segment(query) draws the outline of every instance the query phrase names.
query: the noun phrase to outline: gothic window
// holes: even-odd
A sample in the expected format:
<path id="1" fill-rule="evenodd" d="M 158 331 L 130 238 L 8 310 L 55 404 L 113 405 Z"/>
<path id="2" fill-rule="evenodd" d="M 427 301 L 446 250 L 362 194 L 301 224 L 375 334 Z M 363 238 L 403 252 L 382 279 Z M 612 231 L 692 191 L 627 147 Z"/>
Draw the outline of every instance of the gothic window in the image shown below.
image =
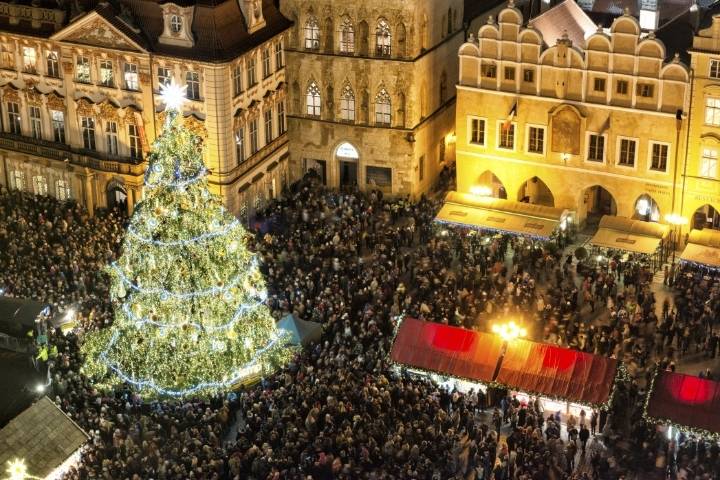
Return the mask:
<path id="1" fill-rule="evenodd" d="M 400 23 L 396 29 L 397 45 L 397 50 L 396 54 L 400 57 L 405 57 L 407 54 L 406 29 L 403 23 Z"/>
<path id="2" fill-rule="evenodd" d="M 443 71 L 440 78 L 440 84 L 439 88 L 440 102 L 441 104 L 444 103 L 447 91 L 447 76 L 445 71 Z"/>
<path id="3" fill-rule="evenodd" d="M 305 48 L 311 50 L 318 50 L 320 46 L 320 32 L 318 23 L 316 17 L 310 17 L 305 24 Z"/>
<path id="4" fill-rule="evenodd" d="M 376 29 L 376 55 L 383 57 L 389 57 L 391 53 L 391 35 L 390 28 L 388 23 L 385 19 L 381 18 L 378 22 Z"/>
<path id="5" fill-rule="evenodd" d="M 316 83 L 313 81 L 309 86 L 306 93 L 306 111 L 307 115 L 312 116 L 319 117 L 321 109 L 321 99 L 320 90 Z"/>
<path id="6" fill-rule="evenodd" d="M 355 96 L 353 91 L 350 85 L 346 84 L 343 89 L 341 95 L 340 101 L 341 109 L 341 120 L 344 121 L 353 122 L 355 119 Z"/>
<path id="7" fill-rule="evenodd" d="M 382 87 L 376 96 L 375 103 L 375 120 L 377 125 L 389 126 L 391 123 L 391 100 L 389 95 L 385 89 Z"/>
<path id="8" fill-rule="evenodd" d="M 355 41 L 354 34 L 354 29 L 351 19 L 345 16 L 342 21 L 339 31 L 340 47 L 340 52 L 350 54 L 354 53 L 354 45 Z"/>

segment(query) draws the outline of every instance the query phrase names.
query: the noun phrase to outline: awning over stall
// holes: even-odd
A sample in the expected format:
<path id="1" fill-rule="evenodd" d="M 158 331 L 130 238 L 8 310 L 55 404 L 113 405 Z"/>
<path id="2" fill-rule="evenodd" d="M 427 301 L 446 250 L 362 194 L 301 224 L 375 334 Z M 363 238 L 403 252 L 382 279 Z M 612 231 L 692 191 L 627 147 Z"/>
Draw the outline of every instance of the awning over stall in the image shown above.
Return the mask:
<path id="1" fill-rule="evenodd" d="M 720 231 L 707 229 L 701 230 L 692 230 L 689 235 L 688 242 L 680 257 L 681 261 L 703 264 L 715 268 L 720 268 Z"/>
<path id="2" fill-rule="evenodd" d="M 455 192 L 449 192 L 446 197 L 445 202 L 435 220 L 439 222 L 455 224 L 473 228 L 544 238 L 550 238 L 551 233 L 564 221 L 568 211 L 563 209 L 493 198 Z"/>
<path id="3" fill-rule="evenodd" d="M 668 235 L 669 227 L 661 224 L 628 219 L 629 218 L 606 215 L 601 218 L 598 230 L 590 241 L 592 245 L 644 254 L 652 254 L 656 252 L 662 240 Z"/>
<path id="4" fill-rule="evenodd" d="M 551 345 L 517 339 L 509 342 L 496 382 L 530 393 L 559 398 L 576 403 L 585 404 L 605 404 L 610 396 L 618 366 L 617 360 Z"/>
<path id="5" fill-rule="evenodd" d="M 648 404 L 646 414 L 653 419 L 661 421 L 669 421 L 682 426 L 720 434 L 720 382 L 713 381 L 693 376 L 661 370 L 657 375 L 654 382 L 653 389 L 649 394 Z"/>
<path id="6" fill-rule="evenodd" d="M 482 383 L 492 381 L 502 346 L 501 338 L 492 334 L 481 333 L 437 323 L 423 321 L 405 317 L 400 326 L 390 355 L 394 362 L 410 368 L 426 370 L 442 375 L 458 377 Z"/>

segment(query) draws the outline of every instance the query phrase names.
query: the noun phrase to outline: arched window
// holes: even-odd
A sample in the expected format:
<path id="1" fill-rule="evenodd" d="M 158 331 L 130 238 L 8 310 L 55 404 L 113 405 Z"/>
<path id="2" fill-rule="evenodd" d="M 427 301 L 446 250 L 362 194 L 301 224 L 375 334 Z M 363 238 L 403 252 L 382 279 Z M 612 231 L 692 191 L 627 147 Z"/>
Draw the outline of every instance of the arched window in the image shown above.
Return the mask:
<path id="1" fill-rule="evenodd" d="M 321 99 L 320 90 L 316 83 L 313 81 L 309 86 L 306 93 L 306 109 L 307 115 L 312 116 L 319 117 L 321 109 Z"/>
<path id="2" fill-rule="evenodd" d="M 355 96 L 353 91 L 350 85 L 346 84 L 343 88 L 341 95 L 340 101 L 341 113 L 341 120 L 344 121 L 353 122 L 355 119 Z"/>
<path id="3" fill-rule="evenodd" d="M 382 87 L 376 96 L 375 103 L 375 123 L 378 125 L 384 125 L 389 126 L 391 123 L 391 100 L 389 95 L 385 89 Z"/>
<path id="4" fill-rule="evenodd" d="M 447 75 L 445 71 L 442 71 L 440 79 L 439 92 L 440 102 L 441 104 L 445 102 L 447 91 Z"/>
<path id="5" fill-rule="evenodd" d="M 407 55 L 406 46 L 406 29 L 403 23 L 401 23 L 397 26 L 396 30 L 397 46 L 397 50 L 396 55 L 400 57 L 404 57 Z"/>
<path id="6" fill-rule="evenodd" d="M 448 8 L 447 19 L 447 33 L 449 36 L 452 32 L 453 26 L 452 14 L 452 10 Z"/>
<path id="7" fill-rule="evenodd" d="M 339 30 L 340 52 L 343 53 L 350 54 L 354 53 L 354 47 L 355 41 L 354 28 L 350 18 L 346 17 L 342 20 Z"/>
<path id="8" fill-rule="evenodd" d="M 376 56 L 389 57 L 391 54 L 391 34 L 389 25 L 386 20 L 381 18 L 378 22 L 376 29 Z"/>
<path id="9" fill-rule="evenodd" d="M 320 46 L 320 32 L 318 23 L 316 17 L 310 17 L 305 24 L 305 48 L 311 50 L 319 50 Z"/>

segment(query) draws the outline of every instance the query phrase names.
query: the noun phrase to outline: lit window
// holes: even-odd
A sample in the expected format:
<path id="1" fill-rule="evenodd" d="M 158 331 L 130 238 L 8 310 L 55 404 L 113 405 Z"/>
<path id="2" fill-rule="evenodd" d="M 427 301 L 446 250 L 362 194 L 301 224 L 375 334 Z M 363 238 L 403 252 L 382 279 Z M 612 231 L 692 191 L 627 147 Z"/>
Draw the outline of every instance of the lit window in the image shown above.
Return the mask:
<path id="1" fill-rule="evenodd" d="M 76 81 L 83 83 L 90 83 L 91 78 L 90 75 L 90 62 L 88 58 L 82 56 L 78 56 L 76 60 Z"/>
<path id="2" fill-rule="evenodd" d="M 263 48 L 262 51 L 263 78 L 266 78 L 270 76 L 272 72 L 271 67 L 270 48 Z"/>
<path id="3" fill-rule="evenodd" d="M 391 123 L 391 100 L 389 95 L 383 87 L 378 93 L 375 100 L 375 124 L 389 126 Z"/>
<path id="4" fill-rule="evenodd" d="M 668 144 L 652 143 L 651 156 L 651 165 L 650 167 L 652 170 L 665 172 L 667 168 L 667 163 L 669 147 Z"/>
<path id="5" fill-rule="evenodd" d="M 636 154 L 637 146 L 637 142 L 631 139 L 621 138 L 620 141 L 618 161 L 618 165 L 632 167 L 635 165 Z"/>
<path id="6" fill-rule="evenodd" d="M 21 119 L 19 107 L 18 103 L 11 102 L 7 103 L 9 122 L 9 129 L 10 133 L 17 135 L 22 135 Z"/>
<path id="7" fill-rule="evenodd" d="M 389 57 L 391 54 L 391 35 L 390 28 L 388 22 L 384 19 L 379 19 L 376 29 L 376 55 L 383 57 Z"/>
<path id="8" fill-rule="evenodd" d="M 142 158 L 142 147 L 140 135 L 138 126 L 134 124 L 128 124 L 128 133 L 130 152 L 130 157 L 134 159 L 138 159 Z"/>
<path id="9" fill-rule="evenodd" d="M 40 108 L 36 106 L 29 106 L 29 113 L 31 130 L 31 134 L 33 138 L 38 139 L 42 139 L 42 125 Z"/>
<path id="10" fill-rule="evenodd" d="M 59 78 L 59 63 L 58 56 L 56 52 L 48 52 L 46 59 L 47 72 L 47 76 L 52 77 Z"/>
<path id="11" fill-rule="evenodd" d="M 279 42 L 275 44 L 275 57 L 276 69 L 281 69 L 284 65 L 284 57 L 283 46 L 281 42 Z"/>
<path id="12" fill-rule="evenodd" d="M 108 60 L 104 60 L 100 62 L 100 82 L 102 86 L 109 87 L 114 87 L 113 70 L 112 62 Z"/>
<path id="13" fill-rule="evenodd" d="M 710 66 L 709 77 L 712 78 L 720 78 L 720 60 L 716 59 L 714 59 L 710 61 Z"/>
<path id="14" fill-rule="evenodd" d="M 498 147 L 504 149 L 514 149 L 515 128 L 515 124 L 509 123 L 501 123 L 500 126 Z"/>
<path id="15" fill-rule="evenodd" d="M 239 95 L 243 90 L 242 86 L 242 82 L 243 70 L 241 64 L 237 64 L 233 69 L 233 90 L 234 96 Z"/>
<path id="16" fill-rule="evenodd" d="M 180 16 L 176 15 L 172 15 L 170 19 L 170 27 L 171 33 L 175 34 L 179 34 L 182 30 L 182 26 L 183 24 L 182 19 Z"/>
<path id="17" fill-rule="evenodd" d="M 312 82 L 308 88 L 306 94 L 306 111 L 307 115 L 312 116 L 319 117 L 321 110 L 321 100 L 320 91 L 316 83 Z"/>
<path id="18" fill-rule="evenodd" d="M 166 86 L 171 83 L 172 75 L 170 69 L 166 67 L 158 67 L 157 71 L 158 79 L 158 86 Z"/>
<path id="19" fill-rule="evenodd" d="M 481 72 L 483 77 L 490 78 L 496 78 L 497 74 L 497 68 L 495 64 L 493 63 L 487 63 L 482 65 Z"/>
<path id="20" fill-rule="evenodd" d="M 340 45 L 340 52 L 350 54 L 354 53 L 354 46 L 355 42 L 354 35 L 354 28 L 351 20 L 346 16 L 342 21 L 339 31 Z"/>
<path id="21" fill-rule="evenodd" d="M 235 131 L 236 153 L 237 161 L 238 165 L 245 161 L 245 130 L 243 126 L 241 126 Z"/>
<path id="22" fill-rule="evenodd" d="M 48 185 L 47 178 L 41 175 L 37 175 L 32 177 L 33 186 L 33 190 L 34 194 L 39 195 L 48 195 Z"/>
<path id="23" fill-rule="evenodd" d="M 265 143 L 267 144 L 272 141 L 273 137 L 273 126 L 272 109 L 270 108 L 265 110 L 263 116 L 264 114 Z"/>
<path id="24" fill-rule="evenodd" d="M 135 91 L 139 90 L 138 73 L 138 68 L 136 64 L 126 63 L 124 67 L 124 73 L 125 87 L 127 90 L 131 90 Z"/>
<path id="25" fill-rule="evenodd" d="M 22 47 L 23 57 L 23 67 L 25 72 L 30 73 L 36 73 L 37 69 L 37 56 L 35 48 L 29 47 Z"/>
<path id="26" fill-rule="evenodd" d="M 305 48 L 311 50 L 318 50 L 320 46 L 320 32 L 317 20 L 313 17 L 310 17 L 305 24 L 304 33 L 305 31 Z"/>
<path id="27" fill-rule="evenodd" d="M 706 101 L 705 118 L 705 123 L 709 125 L 720 126 L 720 98 L 711 97 L 707 97 Z"/>
<path id="28" fill-rule="evenodd" d="M 71 199 L 71 190 L 70 185 L 68 181 L 63 179 L 60 179 L 55 181 L 55 195 L 57 199 L 63 201 Z"/>
<path id="29" fill-rule="evenodd" d="M 21 191 L 25 190 L 25 172 L 18 170 L 14 170 L 11 175 L 11 179 L 13 188 Z"/>
<path id="30" fill-rule="evenodd" d="M 590 134 L 588 140 L 588 149 L 587 160 L 594 162 L 604 162 L 605 158 L 605 137 L 602 135 L 594 134 Z"/>
<path id="31" fill-rule="evenodd" d="M 277 113 L 278 131 L 278 135 L 282 135 L 286 130 L 285 105 L 284 100 L 277 103 Z"/>
<path id="32" fill-rule="evenodd" d="M 636 92 L 638 96 L 648 98 L 653 97 L 654 93 L 654 85 L 645 83 L 638 83 L 636 87 Z"/>
<path id="33" fill-rule="evenodd" d="M 251 88 L 257 84 L 256 69 L 256 62 L 255 55 L 254 53 L 248 58 L 247 65 L 248 87 Z"/>
<path id="34" fill-rule="evenodd" d="M 0 61 L 2 68 L 7 69 L 15 70 L 16 68 L 15 59 L 15 55 L 14 50 L 10 47 L 3 44 L 0 53 Z"/>
<path id="35" fill-rule="evenodd" d="M 55 142 L 61 143 L 65 143 L 65 125 L 64 112 L 55 110 L 51 110 L 51 119 L 53 130 L 53 137 Z"/>
<path id="36" fill-rule="evenodd" d="M 186 83 L 187 87 L 186 92 L 186 98 L 193 100 L 200 100 L 200 87 L 199 72 L 186 72 Z"/>
<path id="37" fill-rule="evenodd" d="M 118 155 L 118 140 L 117 123 L 113 121 L 108 121 L 106 124 L 105 134 L 106 132 L 106 141 L 107 153 L 114 155 Z"/>
<path id="38" fill-rule="evenodd" d="M 485 145 L 485 137 L 486 123 L 484 119 L 472 118 L 470 124 L 470 143 L 477 145 Z"/>
<path id="39" fill-rule="evenodd" d="M 256 153 L 259 149 L 258 135 L 257 128 L 257 118 L 250 120 L 249 128 L 250 144 L 250 149 L 251 155 Z"/>
<path id="40" fill-rule="evenodd" d="M 96 150 L 95 139 L 95 122 L 94 118 L 90 117 L 81 117 L 81 129 L 83 141 L 83 145 L 85 149 L 92 150 Z"/>
<path id="41" fill-rule="evenodd" d="M 541 127 L 528 127 L 528 152 L 533 153 L 540 154 L 544 154 L 544 139 L 545 129 Z"/>
<path id="42" fill-rule="evenodd" d="M 700 176 L 708 178 L 716 178 L 717 176 L 718 153 L 717 150 L 711 149 L 703 149 L 700 167 Z"/>
<path id="43" fill-rule="evenodd" d="M 341 120 L 351 122 L 355 120 L 355 98 L 354 93 L 352 89 L 349 84 L 346 84 L 343 89 L 340 100 L 341 114 Z"/>

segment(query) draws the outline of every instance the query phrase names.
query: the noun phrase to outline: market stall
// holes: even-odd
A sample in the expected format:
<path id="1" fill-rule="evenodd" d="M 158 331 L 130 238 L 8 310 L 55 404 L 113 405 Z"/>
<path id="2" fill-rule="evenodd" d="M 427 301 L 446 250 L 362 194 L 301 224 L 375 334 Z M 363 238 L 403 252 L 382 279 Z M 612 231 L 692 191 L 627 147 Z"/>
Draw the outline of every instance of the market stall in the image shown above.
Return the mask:
<path id="1" fill-rule="evenodd" d="M 589 242 L 607 256 L 611 256 L 618 252 L 625 252 L 637 255 L 643 259 L 655 269 L 659 268 L 665 260 L 667 253 L 667 240 L 670 230 L 668 226 L 657 223 L 634 220 L 624 217 L 605 215 L 600 220 L 598 230 Z"/>
<path id="2" fill-rule="evenodd" d="M 681 262 L 697 265 L 701 267 L 715 269 L 720 269 L 720 231 L 709 229 L 692 230 L 688 237 L 688 242 L 680 257 Z"/>

